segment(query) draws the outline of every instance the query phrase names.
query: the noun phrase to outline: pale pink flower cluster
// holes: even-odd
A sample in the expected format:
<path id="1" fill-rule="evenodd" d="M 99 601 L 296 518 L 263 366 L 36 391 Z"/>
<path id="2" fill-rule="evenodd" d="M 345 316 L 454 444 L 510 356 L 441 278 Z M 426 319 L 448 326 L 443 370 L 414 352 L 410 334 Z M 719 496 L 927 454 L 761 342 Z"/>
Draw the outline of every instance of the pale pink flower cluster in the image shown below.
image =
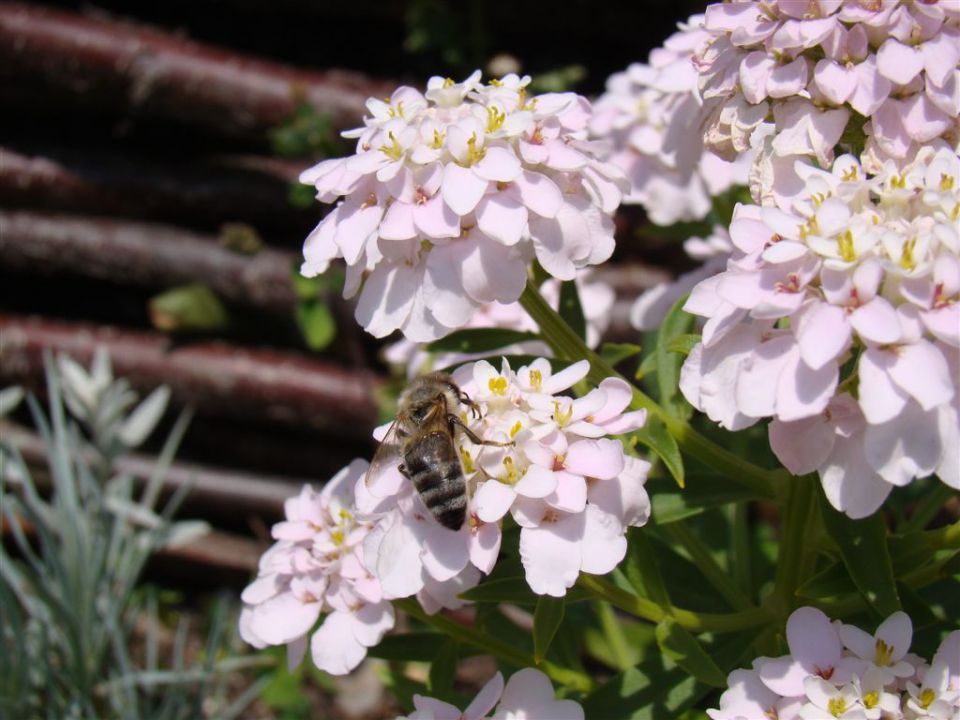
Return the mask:
<path id="1" fill-rule="evenodd" d="M 730 162 L 703 148 L 701 125 L 704 119 L 698 88 L 698 76 L 692 60 L 695 51 L 712 37 L 703 28 L 703 15 L 695 15 L 679 25 L 680 31 L 668 38 L 663 46 L 652 51 L 646 64 L 636 63 L 608 78 L 606 92 L 596 101 L 589 131 L 594 137 L 612 142 L 614 150 L 609 159 L 626 173 L 632 186 L 622 202 L 642 205 L 651 221 L 659 226 L 702 219 L 710 212 L 713 198 L 736 185 L 747 185 L 752 153 L 745 153 Z"/>
<path id="2" fill-rule="evenodd" d="M 803 606 L 788 618 L 786 633 L 790 654 L 777 658 L 757 657 L 751 670 L 735 670 L 728 677 L 728 688 L 720 698 L 720 708 L 706 711 L 713 720 L 753 720 L 760 718 L 815 720 L 950 720 L 960 714 L 960 631 L 954 631 L 943 640 L 930 665 L 909 651 L 913 632 L 911 619 L 904 612 L 896 612 L 884 621 L 872 635 L 854 626 L 830 620 L 819 610 Z"/>
<path id="3" fill-rule="evenodd" d="M 527 96 L 528 77 L 510 75 L 483 85 L 478 71 L 461 83 L 432 77 L 425 93 L 403 86 L 385 100 L 370 99 L 364 127 L 345 134 L 358 140 L 354 156 L 324 161 L 302 174 L 300 181 L 315 185 L 322 203 L 344 198 L 305 241 L 302 274 L 310 276 L 323 272 L 333 258 L 342 257 L 347 265 L 346 297 L 360 293 L 355 317 L 368 332 L 380 338 L 399 328 L 411 341 L 431 341 L 465 325 L 480 306 L 491 302 L 510 303 L 519 299 L 533 257 L 553 278 L 573 280 L 577 269 L 605 261 L 614 249 L 612 214 L 628 184 L 619 168 L 602 160 L 603 146 L 586 138 L 592 108 L 586 99 L 570 92 Z"/>
<path id="4" fill-rule="evenodd" d="M 709 117 L 705 139 L 707 146 L 729 159 L 751 148 L 760 150 L 750 183 L 756 200 L 765 204 L 772 201 L 784 208 L 799 185 L 794 161 L 801 157 L 822 167 L 830 167 L 837 143 L 854 147 L 866 141 L 861 161 L 870 173 L 878 171 L 886 160 L 907 163 L 919 148 L 939 137 L 955 146 L 958 141 L 957 121 L 960 105 L 960 3 L 903 1 L 845 2 L 838 0 L 768 0 L 715 4 L 707 7 L 704 27 L 714 37 L 697 51 L 696 61 L 700 74 L 700 88 Z"/>
<path id="5" fill-rule="evenodd" d="M 729 232 L 736 250 L 725 271 L 698 284 L 684 306 L 687 311 L 707 318 L 702 339 L 687 358 L 681 373 L 681 389 L 689 402 L 727 429 L 738 430 L 770 416 L 770 445 L 787 468 L 796 474 L 818 471 L 831 504 L 852 517 L 864 517 L 878 508 L 892 487 L 935 472 L 951 487 L 960 488 L 960 393 L 957 386 L 960 363 L 960 160 L 952 149 L 942 144 L 923 148 L 913 162 L 900 169 L 890 160 L 871 178 L 852 155 L 838 158 L 829 172 L 797 163 L 805 184 L 789 211 L 740 205 Z"/>
<path id="6" fill-rule="evenodd" d="M 646 412 L 626 411 L 631 398 L 631 387 L 622 379 L 610 378 L 578 400 L 559 394 L 585 377 L 590 365 L 584 360 L 553 374 L 549 361 L 540 359 L 515 371 L 504 361 L 499 371 L 484 360 L 460 367 L 454 375 L 455 381 L 480 407 L 479 419 L 462 412 L 462 419 L 481 439 L 513 443 L 505 447 L 475 445 L 461 432 L 456 438 L 469 490 L 468 520 L 460 531 L 448 530 L 435 521 L 408 480 L 393 467 L 369 482 L 363 507 L 384 514 L 380 524 L 365 542 L 365 557 L 388 597 L 403 597 L 418 593 L 433 594 L 430 583 L 462 577 L 466 586 L 494 568 L 501 544 L 501 521 L 508 512 L 521 528 L 519 549 L 528 584 L 535 593 L 563 597 L 581 572 L 603 574 L 610 572 L 626 555 L 626 528 L 645 524 L 651 508 L 644 486 L 649 464 L 626 454 L 620 441 L 607 437 L 629 432 L 643 426 Z"/>
<path id="7" fill-rule="evenodd" d="M 533 668 L 526 668 L 515 673 L 504 686 L 503 676 L 498 672 L 480 691 L 464 712 L 448 703 L 432 698 L 414 695 L 415 712 L 399 720 L 482 720 L 486 718 L 492 720 L 584 720 L 584 712 L 579 704 L 571 700 L 557 700 L 550 680 L 544 673 Z M 488 715 L 496 707 L 495 713 Z"/>
<path id="8" fill-rule="evenodd" d="M 591 280 L 589 270 L 578 271 L 576 283 L 586 323 L 586 342 L 590 348 L 596 348 L 610 324 L 611 314 L 615 299 L 615 294 L 612 288 L 604 282 Z M 384 352 L 385 359 L 391 364 L 405 366 L 408 377 L 413 377 L 434 368 L 446 368 L 483 357 L 491 353 L 476 353 L 470 354 L 451 352 L 430 353 L 420 345 L 410 340 L 401 339 L 387 347 Z M 464 328 L 497 328 L 519 331 L 537 332 L 539 328 L 526 312 L 519 302 L 507 304 L 494 302 L 482 305 L 466 324 Z M 502 354 L 521 354 L 547 357 L 551 351 L 544 341 L 532 340 L 497 349 Z M 549 279 L 540 288 L 541 295 L 556 310 L 559 305 L 560 281 Z"/>
<path id="9" fill-rule="evenodd" d="M 306 485 L 297 497 L 289 498 L 285 504 L 286 519 L 272 527 L 272 535 L 277 541 L 261 558 L 257 577 L 242 593 L 243 608 L 240 618 L 240 632 L 245 641 L 258 648 L 270 645 L 287 645 L 289 667 L 298 666 L 306 651 L 307 637 L 323 613 L 327 614 L 310 639 L 311 655 L 316 666 L 332 674 L 348 674 L 366 656 L 367 648 L 375 646 L 394 624 L 394 610 L 381 591 L 380 584 L 366 568 L 363 559 L 363 542 L 374 524 L 357 516 L 353 501 L 354 484 L 365 475 L 369 463 L 356 460 L 339 472 L 318 492 Z"/>

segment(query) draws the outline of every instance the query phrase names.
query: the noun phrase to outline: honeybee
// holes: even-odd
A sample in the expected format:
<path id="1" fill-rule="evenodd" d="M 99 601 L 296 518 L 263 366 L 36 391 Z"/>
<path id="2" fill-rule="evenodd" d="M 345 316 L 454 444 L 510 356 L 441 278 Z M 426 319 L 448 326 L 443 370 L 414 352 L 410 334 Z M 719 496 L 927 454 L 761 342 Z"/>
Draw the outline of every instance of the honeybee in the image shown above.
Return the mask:
<path id="1" fill-rule="evenodd" d="M 397 416 L 385 435 L 372 460 L 366 477 L 368 482 L 395 460 L 400 459 L 399 472 L 412 482 L 424 503 L 439 523 L 450 530 L 459 530 L 465 522 L 467 505 L 467 486 L 455 440 L 458 428 L 475 444 L 501 446 L 513 444 L 482 440 L 461 420 L 458 411 L 461 404 L 466 405 L 475 417 L 479 417 L 479 407 L 454 381 L 448 373 L 435 372 L 415 379 L 400 395 Z"/>

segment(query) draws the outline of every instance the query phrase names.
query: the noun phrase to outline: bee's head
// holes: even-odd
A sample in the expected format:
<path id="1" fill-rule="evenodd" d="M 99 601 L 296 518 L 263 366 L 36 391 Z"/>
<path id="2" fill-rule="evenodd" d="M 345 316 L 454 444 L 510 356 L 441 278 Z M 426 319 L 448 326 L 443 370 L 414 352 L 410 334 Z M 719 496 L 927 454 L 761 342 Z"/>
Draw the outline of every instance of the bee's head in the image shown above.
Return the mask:
<path id="1" fill-rule="evenodd" d="M 454 384 L 451 377 L 445 373 L 434 373 L 415 379 L 400 396 L 399 402 L 400 408 L 406 408 L 411 417 L 418 423 L 422 422 L 441 399 L 445 405 L 447 413 L 458 413 L 460 403 L 458 387 Z"/>

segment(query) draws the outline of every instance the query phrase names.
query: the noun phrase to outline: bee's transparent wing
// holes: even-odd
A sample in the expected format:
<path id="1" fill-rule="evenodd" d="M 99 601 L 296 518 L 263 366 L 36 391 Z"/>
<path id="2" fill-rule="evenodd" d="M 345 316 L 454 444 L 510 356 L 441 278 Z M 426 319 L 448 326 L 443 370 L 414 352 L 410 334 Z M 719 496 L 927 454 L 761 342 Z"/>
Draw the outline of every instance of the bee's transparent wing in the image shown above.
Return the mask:
<path id="1" fill-rule="evenodd" d="M 401 459 L 401 445 L 398 435 L 399 422 L 395 420 L 388 429 L 372 459 L 364 481 L 369 485 L 393 464 Z"/>

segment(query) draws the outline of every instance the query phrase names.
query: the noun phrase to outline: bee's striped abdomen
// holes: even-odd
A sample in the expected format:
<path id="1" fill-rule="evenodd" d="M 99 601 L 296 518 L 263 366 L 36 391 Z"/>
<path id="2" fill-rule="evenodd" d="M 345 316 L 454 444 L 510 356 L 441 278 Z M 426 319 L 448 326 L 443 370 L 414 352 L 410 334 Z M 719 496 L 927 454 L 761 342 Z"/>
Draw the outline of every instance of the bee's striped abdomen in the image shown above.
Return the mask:
<path id="1" fill-rule="evenodd" d="M 449 529 L 458 530 L 465 522 L 467 502 L 465 477 L 450 434 L 432 431 L 407 447 L 404 457 L 405 470 L 427 507 L 438 521 Z"/>

